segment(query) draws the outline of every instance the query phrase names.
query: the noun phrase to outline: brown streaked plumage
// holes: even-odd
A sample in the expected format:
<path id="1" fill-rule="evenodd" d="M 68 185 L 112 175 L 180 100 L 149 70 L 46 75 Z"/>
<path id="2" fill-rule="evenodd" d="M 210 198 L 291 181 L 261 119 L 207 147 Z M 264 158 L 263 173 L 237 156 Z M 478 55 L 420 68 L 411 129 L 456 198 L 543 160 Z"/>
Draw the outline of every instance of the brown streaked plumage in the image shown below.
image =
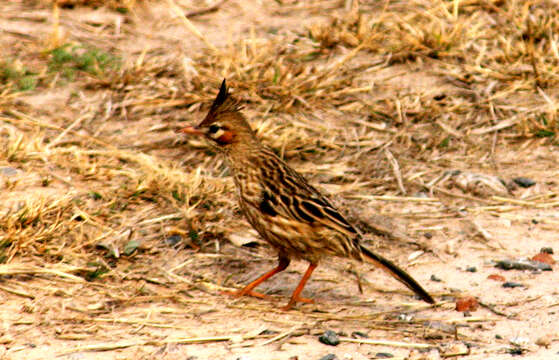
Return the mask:
<path id="1" fill-rule="evenodd" d="M 252 289 L 275 274 L 286 269 L 292 259 L 306 260 L 311 264 L 284 309 L 289 309 L 297 302 L 313 302 L 299 296 L 314 269 L 324 256 L 339 256 L 370 262 L 380 267 L 407 286 L 428 303 L 434 303 L 433 298 L 408 274 L 390 261 L 363 246 L 360 233 L 344 218 L 325 196 L 312 186 L 300 175 L 269 149 L 260 143 L 241 112 L 239 103 L 229 95 L 224 79 L 220 90 L 206 117 L 198 126 L 183 128 L 178 132 L 203 136 L 211 141 L 223 154 L 232 172 L 237 189 L 241 210 L 260 235 L 278 251 L 279 263 L 276 268 L 263 275 L 235 294 L 239 296 L 246 295 L 265 297 Z"/>

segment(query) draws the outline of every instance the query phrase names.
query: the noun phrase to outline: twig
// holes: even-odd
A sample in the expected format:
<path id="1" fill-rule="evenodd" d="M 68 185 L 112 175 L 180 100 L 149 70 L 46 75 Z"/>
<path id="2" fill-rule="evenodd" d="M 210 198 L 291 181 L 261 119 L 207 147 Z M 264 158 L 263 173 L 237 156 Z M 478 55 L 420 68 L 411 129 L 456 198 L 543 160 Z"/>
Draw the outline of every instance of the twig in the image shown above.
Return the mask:
<path id="1" fill-rule="evenodd" d="M 360 273 L 355 269 L 355 265 L 353 264 L 352 264 L 350 269 L 347 271 L 355 275 L 357 284 L 358 286 L 358 290 L 360 294 L 364 294 Z"/>
<path id="2" fill-rule="evenodd" d="M 172 10 L 182 21 L 186 28 L 198 38 L 204 42 L 213 52 L 218 53 L 218 49 L 189 21 L 181 9 L 177 6 L 173 0 L 166 0 Z"/>
<path id="3" fill-rule="evenodd" d="M 23 39 L 26 41 L 36 41 L 37 38 L 36 37 L 26 33 L 13 30 L 4 29 L 0 29 L 0 32 L 4 32 L 4 33 L 12 35 Z"/>
<path id="4" fill-rule="evenodd" d="M 394 134 L 398 132 L 392 128 L 390 128 L 385 125 L 384 126 L 380 124 L 372 123 L 371 122 L 358 119 L 349 120 L 351 121 L 351 122 L 362 125 L 366 127 L 374 130 L 380 132 L 386 132 L 392 134 Z"/>
<path id="5" fill-rule="evenodd" d="M 259 346 L 264 346 L 284 338 L 290 335 L 301 327 L 300 325 L 295 325 L 297 326 L 294 326 L 290 329 L 282 333 L 281 333 L 274 337 L 263 342 L 264 343 L 259 344 Z"/>
<path id="6" fill-rule="evenodd" d="M 179 338 L 160 341 L 147 340 L 143 341 L 126 341 L 111 343 L 105 343 L 81 346 L 73 348 L 61 353 L 57 354 L 57 357 L 64 356 L 75 352 L 92 351 L 108 351 L 136 346 L 144 346 L 146 345 L 159 346 L 167 344 L 192 344 L 199 343 L 218 342 L 229 341 L 238 337 L 230 334 L 225 336 L 208 337 L 186 338 Z"/>
<path id="7" fill-rule="evenodd" d="M 2 286 L 0 286 L 0 290 L 6 291 L 6 292 L 20 296 L 32 299 L 35 299 L 35 296 L 31 294 L 24 292 L 20 290 L 9 288 Z"/>
<path id="8" fill-rule="evenodd" d="M 140 222 L 136 225 L 144 225 L 162 222 L 171 219 L 181 218 L 181 213 L 173 213 L 171 214 L 165 215 L 155 218 L 147 219 Z"/>
<path id="9" fill-rule="evenodd" d="M 492 141 L 491 147 L 490 156 L 493 166 L 495 170 L 498 170 L 498 164 L 495 157 L 496 148 L 498 137 L 498 131 L 494 131 Z M 492 101 L 489 101 L 489 104 L 488 104 L 492 121 L 493 125 L 497 123 L 497 117 L 495 109 L 495 107 Z"/>
<path id="10" fill-rule="evenodd" d="M 20 264 L 2 264 L 0 267 L 0 275 L 30 274 L 30 275 L 43 274 L 54 275 L 62 278 L 66 278 L 78 282 L 86 282 L 83 278 L 67 273 L 69 272 L 74 272 L 79 270 L 83 270 L 83 268 L 65 265 L 58 265 L 59 269 L 53 267 L 49 268 L 43 267 L 38 267 Z"/>
<path id="11" fill-rule="evenodd" d="M 185 14 L 186 19 L 187 18 L 192 18 L 194 17 L 203 15 L 217 11 L 227 0 L 222 0 L 214 5 L 204 9 L 194 10 Z"/>
<path id="12" fill-rule="evenodd" d="M 559 201 L 550 202 L 546 203 L 539 203 L 521 200 L 508 198 L 497 196 L 492 196 L 492 200 L 500 202 L 507 203 L 524 206 L 538 208 L 546 208 L 555 207 L 559 206 Z"/>
<path id="13" fill-rule="evenodd" d="M 526 18 L 528 41 L 527 48 L 530 58 L 530 60 L 534 74 L 535 78 L 535 88 L 542 88 L 544 84 L 541 79 L 540 75 L 536 61 L 534 46 L 534 36 L 531 18 L 531 15 Z"/>
<path id="14" fill-rule="evenodd" d="M 148 344 L 146 341 L 121 341 L 123 342 L 109 343 L 105 343 L 89 345 L 82 346 L 71 349 L 61 353 L 57 354 L 57 357 L 65 356 L 66 355 L 77 352 L 90 351 L 107 351 L 126 348 L 134 346 L 140 346 Z"/>
<path id="15" fill-rule="evenodd" d="M 470 347 L 468 347 L 463 351 L 442 354 L 440 355 L 442 358 L 446 358 L 455 357 L 469 355 L 471 352 Z"/>
<path id="16" fill-rule="evenodd" d="M 490 247 L 491 249 L 495 250 L 499 249 L 491 244 L 494 241 L 498 244 L 500 249 L 506 249 L 506 248 L 500 241 L 496 239 L 485 229 L 479 223 L 474 220 L 469 221 L 471 224 L 481 237 L 486 241 L 486 245 Z"/>
<path id="17" fill-rule="evenodd" d="M 496 131 L 502 130 L 513 126 L 517 124 L 519 120 L 518 116 L 514 116 L 510 118 L 500 122 L 495 125 L 489 127 L 476 129 L 472 130 L 471 133 L 473 135 L 482 135 Z"/>
<path id="18" fill-rule="evenodd" d="M 446 195 L 455 197 L 469 200 L 479 202 L 486 204 L 491 204 L 491 202 L 482 198 L 463 194 L 460 194 L 445 190 L 443 188 L 439 187 L 434 187 L 430 190 L 434 191 L 432 192 L 437 191 Z"/>
<path id="19" fill-rule="evenodd" d="M 363 344 L 376 345 L 381 345 L 395 347 L 413 348 L 420 349 L 424 349 L 434 347 L 433 345 L 424 343 L 411 343 L 394 341 L 384 340 L 363 339 L 345 338 L 340 338 L 340 341 L 355 343 Z"/>
<path id="20" fill-rule="evenodd" d="M 496 321 L 500 320 L 499 318 L 483 317 L 468 317 L 466 318 L 440 319 L 437 321 L 443 321 L 454 324 L 459 323 L 481 322 L 490 321 Z"/>
<path id="21" fill-rule="evenodd" d="M 385 154 L 392 167 L 394 174 L 396 178 L 399 189 L 402 194 L 406 196 L 407 192 L 404 186 L 400 169 L 400 167 L 397 161 L 389 149 L 385 149 Z"/>
<path id="22" fill-rule="evenodd" d="M 65 131 L 66 129 L 56 125 L 36 119 L 26 114 L 20 112 L 14 109 L 9 109 L 6 113 L 15 117 L 19 120 L 21 120 L 43 128 Z M 104 148 L 109 149 L 118 150 L 116 147 L 109 143 L 103 141 L 91 136 L 72 130 L 67 131 L 72 134 L 76 135 L 82 138 L 103 146 Z M 0 120 L 8 122 L 13 124 L 13 119 L 6 117 L 0 117 Z"/>
<path id="23" fill-rule="evenodd" d="M 420 203 L 427 202 L 440 202 L 439 198 L 427 198 L 419 197 L 399 196 L 381 195 L 383 196 L 369 195 L 365 195 L 357 194 L 355 195 L 348 195 L 347 198 L 350 198 L 364 200 L 373 200 L 388 201 L 392 201 L 399 202 L 397 201 L 408 202 L 416 202 Z"/>
<path id="24" fill-rule="evenodd" d="M 463 139 L 464 137 L 464 135 L 460 132 L 458 130 L 454 129 L 449 125 L 445 123 L 440 119 L 436 121 L 436 124 L 444 130 L 444 131 L 458 139 Z"/>
<path id="25" fill-rule="evenodd" d="M 65 136 L 77 126 L 87 117 L 91 114 L 86 114 L 84 115 L 79 117 L 70 125 L 63 131 L 51 142 L 46 146 L 46 150 L 51 149 L 49 148 L 54 147 L 59 144 L 61 139 Z"/>
<path id="26" fill-rule="evenodd" d="M 482 302 L 478 300 L 479 305 L 487 309 L 493 313 L 497 315 L 506 317 L 507 318 L 512 318 L 513 316 L 500 311 L 496 309 L 495 309 L 494 305 L 489 304 Z"/>

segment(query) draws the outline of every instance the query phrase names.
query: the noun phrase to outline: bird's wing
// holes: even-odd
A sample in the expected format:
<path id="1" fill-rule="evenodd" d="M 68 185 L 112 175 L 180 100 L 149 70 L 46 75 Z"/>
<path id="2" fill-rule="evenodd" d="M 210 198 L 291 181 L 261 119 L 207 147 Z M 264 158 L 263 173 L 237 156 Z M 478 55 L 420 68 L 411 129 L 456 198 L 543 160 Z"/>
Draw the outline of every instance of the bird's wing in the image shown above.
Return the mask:
<path id="1" fill-rule="evenodd" d="M 312 226 L 317 225 L 323 225 L 351 236 L 355 236 L 359 233 L 320 192 L 309 184 L 302 176 L 278 158 L 279 161 L 274 162 L 278 167 L 277 171 L 271 171 L 275 176 L 264 177 L 264 184 L 260 207 L 261 210 L 271 216 L 280 216 L 294 219 Z"/>

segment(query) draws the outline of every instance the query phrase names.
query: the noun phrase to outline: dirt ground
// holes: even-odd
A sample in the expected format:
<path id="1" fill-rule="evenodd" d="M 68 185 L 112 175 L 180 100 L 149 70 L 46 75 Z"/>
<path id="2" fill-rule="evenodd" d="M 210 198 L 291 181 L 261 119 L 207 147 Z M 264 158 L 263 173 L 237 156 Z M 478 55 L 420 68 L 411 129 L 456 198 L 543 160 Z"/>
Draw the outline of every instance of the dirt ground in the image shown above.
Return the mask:
<path id="1" fill-rule="evenodd" d="M 496 260 L 532 258 L 544 247 L 559 251 L 557 120 L 559 19 L 553 2 L 465 1 L 360 2 L 356 1 L 130 1 L 59 1 L 58 6 L 41 0 L 0 2 L 0 188 L 3 200 L 0 204 L 0 358 L 5 359 L 355 359 L 391 358 L 396 359 L 551 359 L 559 356 L 559 296 L 557 271 L 505 270 L 495 267 Z M 245 112 L 261 138 L 311 181 L 332 195 L 332 199 L 364 233 L 370 247 L 406 268 L 439 302 L 431 307 L 377 268 L 335 258 L 319 266 L 304 291 L 316 304 L 301 304 L 289 312 L 280 311 L 308 265 L 298 261 L 260 287 L 272 299 L 232 298 L 220 292 L 240 287 L 276 265 L 275 253 L 253 233 L 238 211 L 232 182 L 223 163 L 206 144 L 177 136 L 173 130 L 200 120 L 224 76 L 245 104 Z M 474 297 L 480 306 L 464 312 L 455 310 L 458 298 Z M 342 339 L 338 346 L 325 345 L 318 340 L 329 329 Z M 518 176 L 535 181 L 531 187 L 513 185 Z"/>

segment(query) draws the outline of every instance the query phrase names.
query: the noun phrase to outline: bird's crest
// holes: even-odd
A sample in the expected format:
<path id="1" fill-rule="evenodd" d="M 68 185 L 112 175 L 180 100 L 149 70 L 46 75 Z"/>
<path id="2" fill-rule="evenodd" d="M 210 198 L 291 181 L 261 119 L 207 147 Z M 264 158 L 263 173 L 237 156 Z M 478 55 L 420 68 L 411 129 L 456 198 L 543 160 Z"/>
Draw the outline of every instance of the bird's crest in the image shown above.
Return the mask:
<path id="1" fill-rule="evenodd" d="M 226 79 L 224 79 L 222 83 L 218 94 L 211 106 L 211 107 L 207 115 L 201 124 L 202 125 L 208 124 L 214 122 L 218 114 L 231 113 L 236 112 L 242 109 L 242 107 L 239 103 L 239 101 L 230 96 L 228 86 L 227 88 Z"/>

